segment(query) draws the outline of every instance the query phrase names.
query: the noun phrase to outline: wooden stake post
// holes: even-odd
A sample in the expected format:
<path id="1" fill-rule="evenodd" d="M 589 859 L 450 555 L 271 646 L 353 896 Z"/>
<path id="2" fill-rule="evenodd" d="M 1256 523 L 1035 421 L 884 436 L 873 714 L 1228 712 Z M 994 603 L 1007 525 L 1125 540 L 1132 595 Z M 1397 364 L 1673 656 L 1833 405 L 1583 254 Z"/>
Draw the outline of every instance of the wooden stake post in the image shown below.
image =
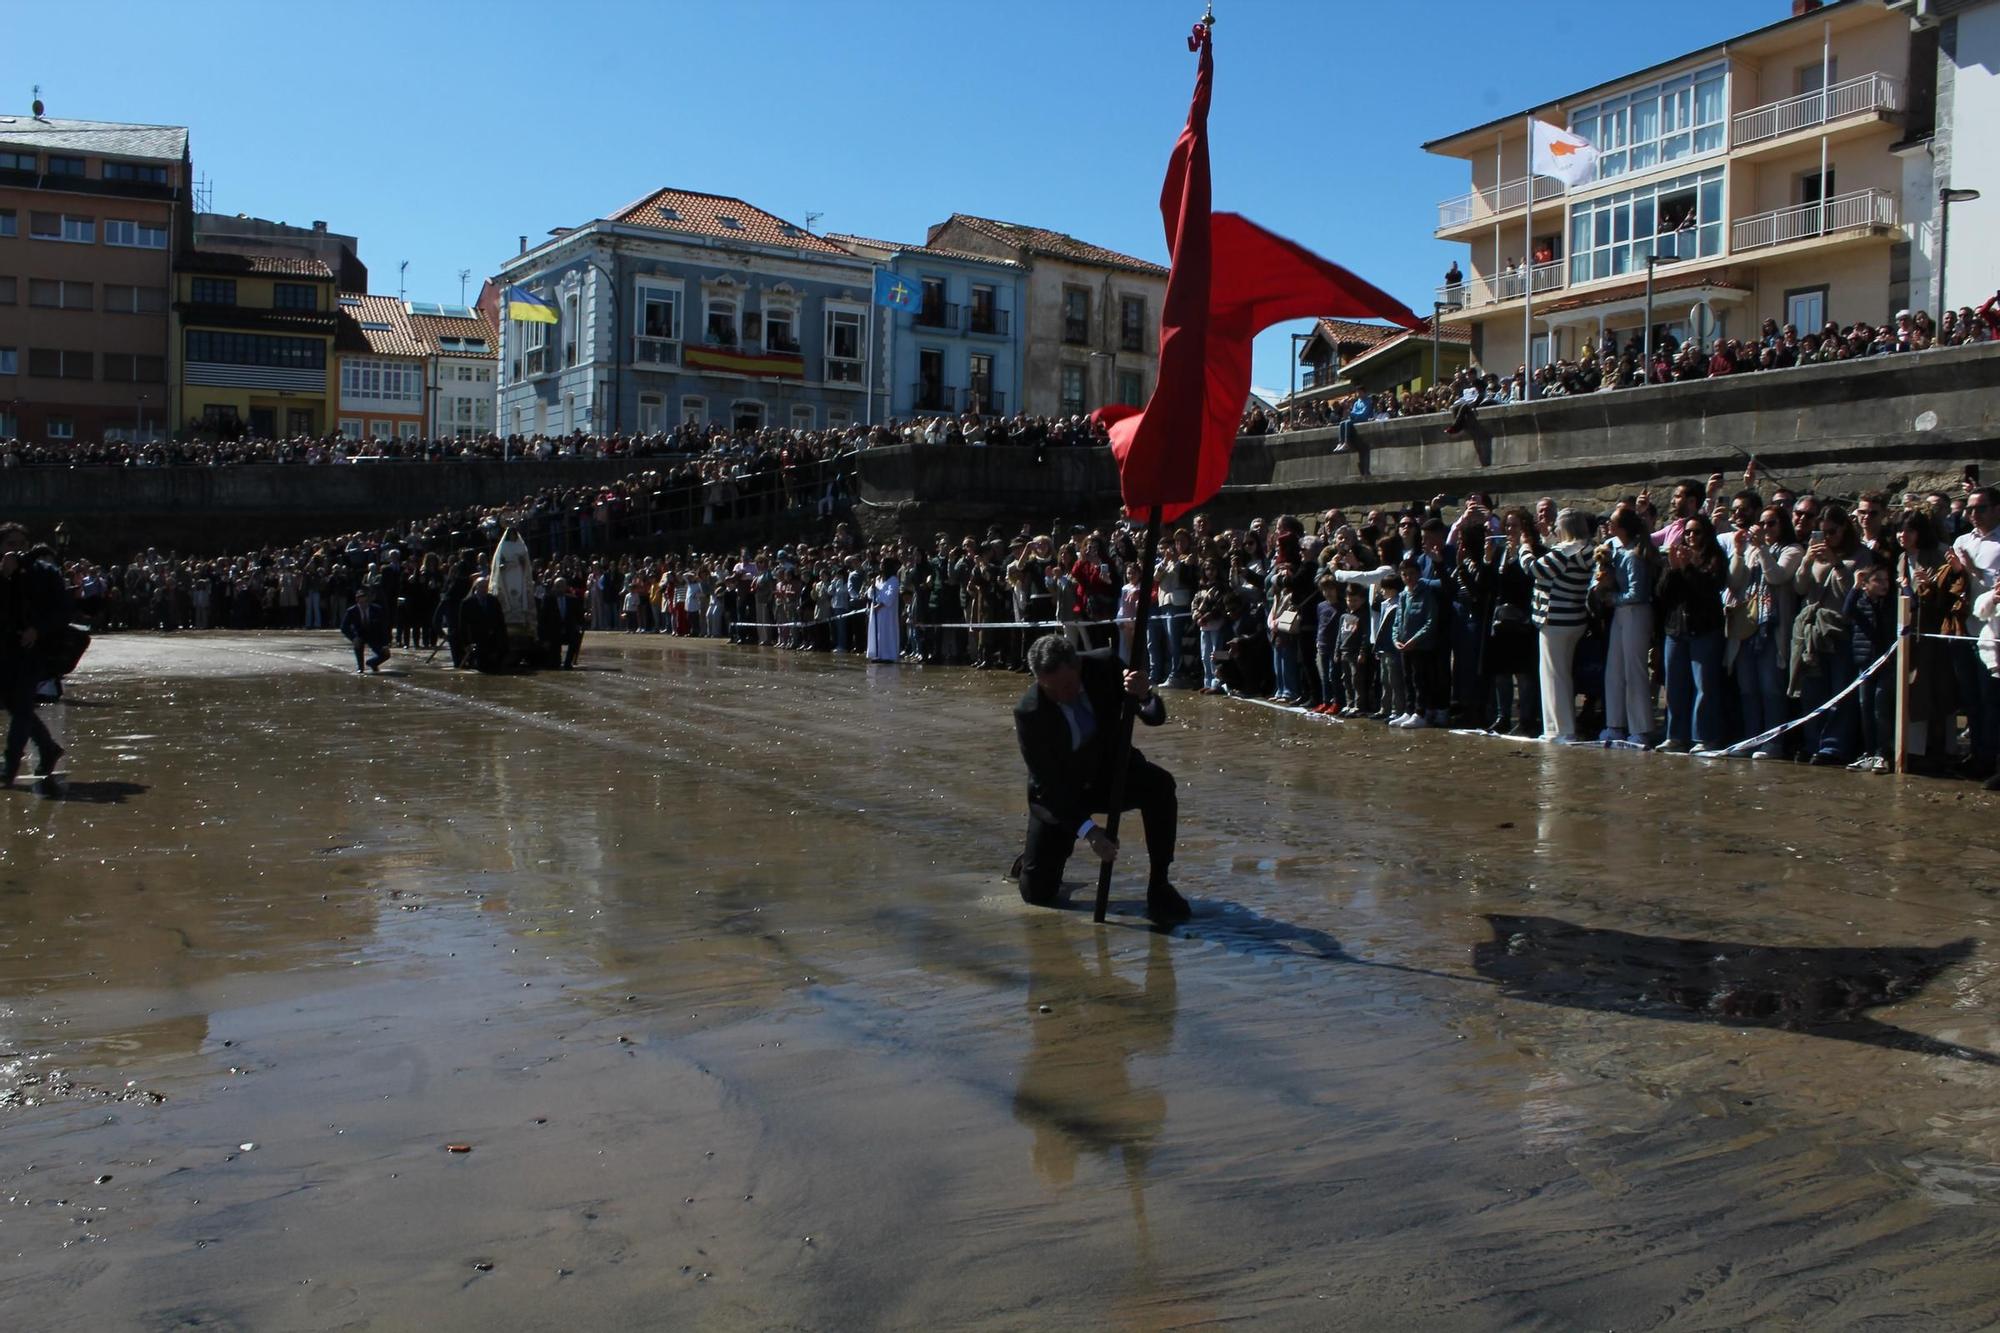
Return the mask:
<path id="1" fill-rule="evenodd" d="M 1902 559 L 1902 586 L 1897 589 L 1897 628 L 1895 674 L 1895 709 L 1894 732 L 1895 771 L 1901 775 L 1909 772 L 1908 757 L 1909 689 L 1913 665 L 1912 656 L 1917 641 L 1913 636 L 1913 624 L 1918 618 L 1912 613 L 1915 594 L 1913 559 L 1906 554 Z"/>
<path id="2" fill-rule="evenodd" d="M 1123 689 L 1121 672 L 1120 713 L 1113 742 L 1111 776 L 1108 791 L 1108 811 L 1104 828 L 1107 836 L 1115 843 L 1118 839 L 1122 805 L 1136 713 L 1134 702 Z M 1147 637 L 1158 543 L 1161 529 L 1160 507 L 1155 504 L 1145 532 L 1141 554 L 1142 565 L 1133 635 L 1134 662 L 1147 661 L 1149 647 Z M 1093 918 L 1095 923 L 1102 924 L 1106 918 L 1114 861 L 1100 864 Z"/>

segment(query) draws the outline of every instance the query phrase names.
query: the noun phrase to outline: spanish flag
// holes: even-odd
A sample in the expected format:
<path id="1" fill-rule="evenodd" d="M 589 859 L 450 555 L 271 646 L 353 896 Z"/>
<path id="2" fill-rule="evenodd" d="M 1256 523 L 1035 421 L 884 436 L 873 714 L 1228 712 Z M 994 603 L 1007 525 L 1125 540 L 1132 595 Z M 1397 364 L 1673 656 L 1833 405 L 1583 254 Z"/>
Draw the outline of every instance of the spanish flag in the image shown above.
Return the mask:
<path id="1" fill-rule="evenodd" d="M 555 305 L 517 285 L 509 285 L 504 292 L 504 317 L 512 321 L 551 324 L 559 324 L 559 314 Z"/>

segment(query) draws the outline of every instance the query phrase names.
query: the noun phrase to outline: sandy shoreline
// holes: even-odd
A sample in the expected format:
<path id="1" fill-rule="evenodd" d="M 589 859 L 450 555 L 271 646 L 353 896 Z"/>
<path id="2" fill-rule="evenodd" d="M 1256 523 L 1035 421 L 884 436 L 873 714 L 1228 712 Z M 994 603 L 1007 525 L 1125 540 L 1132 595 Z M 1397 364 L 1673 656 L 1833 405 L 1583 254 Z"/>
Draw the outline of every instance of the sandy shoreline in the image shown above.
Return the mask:
<path id="1" fill-rule="evenodd" d="M 582 672 L 496 680 L 436 670 L 357 681 L 325 634 L 102 639 L 64 710 L 78 800 L 6 794 L 0 828 L 0 1319 L 18 1328 L 1181 1327 L 1248 1318 L 1272 1327 L 1982 1327 L 2000 1319 L 2000 1282 L 1985 1259 L 2000 1209 L 1993 1066 L 1931 1053 L 1942 1043 L 1999 1052 L 1987 948 L 2000 853 L 1965 843 L 1992 815 L 1980 792 L 1760 766 L 1709 766 L 1332 726 L 1181 696 L 1148 752 L 1178 773 L 1184 805 L 1179 881 L 1202 913 L 1176 935 L 1024 908 L 998 875 L 1018 848 L 1021 794 L 1006 713 L 1021 677 L 838 664 L 793 654 L 593 635 Z"/>

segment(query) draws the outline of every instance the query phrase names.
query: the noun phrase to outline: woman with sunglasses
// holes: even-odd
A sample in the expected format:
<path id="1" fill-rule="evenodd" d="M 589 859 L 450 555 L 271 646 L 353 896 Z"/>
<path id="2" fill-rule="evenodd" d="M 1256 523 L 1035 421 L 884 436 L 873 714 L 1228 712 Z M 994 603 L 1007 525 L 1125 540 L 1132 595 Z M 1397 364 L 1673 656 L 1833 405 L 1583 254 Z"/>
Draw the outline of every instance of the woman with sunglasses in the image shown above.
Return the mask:
<path id="1" fill-rule="evenodd" d="M 1785 669 L 1791 628 L 1796 615 L 1795 577 L 1804 557 L 1785 505 L 1764 507 L 1754 525 L 1736 534 L 1729 565 L 1730 636 L 1735 645 L 1734 671 L 1745 736 L 1756 737 L 1786 720 Z M 1782 743 L 1774 741 L 1754 749 L 1752 758 L 1780 758 Z"/>

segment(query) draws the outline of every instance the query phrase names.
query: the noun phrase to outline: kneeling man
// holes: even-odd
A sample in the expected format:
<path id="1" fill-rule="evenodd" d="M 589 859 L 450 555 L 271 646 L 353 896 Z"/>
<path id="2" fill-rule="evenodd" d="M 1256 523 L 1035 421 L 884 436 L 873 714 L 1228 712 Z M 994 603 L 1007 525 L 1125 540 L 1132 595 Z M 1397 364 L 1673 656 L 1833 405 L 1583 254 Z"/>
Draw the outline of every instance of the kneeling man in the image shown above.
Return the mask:
<path id="1" fill-rule="evenodd" d="M 1020 863 L 1019 888 L 1024 901 L 1037 906 L 1056 906 L 1064 868 L 1078 838 L 1084 839 L 1101 862 L 1112 862 L 1119 848 L 1091 817 L 1109 806 L 1114 744 L 1124 693 L 1135 702 L 1138 720 L 1157 727 L 1166 717 L 1163 701 L 1151 690 L 1145 671 L 1124 671 L 1109 649 L 1080 654 L 1066 636 L 1052 633 L 1033 642 L 1027 660 L 1035 682 L 1014 710 L 1017 737 L 1029 774 L 1029 818 L 1026 847 Z M 1176 836 L 1177 801 L 1173 776 L 1146 760 L 1135 747 L 1128 755 L 1121 808 L 1141 811 L 1150 866 L 1146 916 L 1168 925 L 1189 919 L 1191 908 L 1167 880 Z"/>

